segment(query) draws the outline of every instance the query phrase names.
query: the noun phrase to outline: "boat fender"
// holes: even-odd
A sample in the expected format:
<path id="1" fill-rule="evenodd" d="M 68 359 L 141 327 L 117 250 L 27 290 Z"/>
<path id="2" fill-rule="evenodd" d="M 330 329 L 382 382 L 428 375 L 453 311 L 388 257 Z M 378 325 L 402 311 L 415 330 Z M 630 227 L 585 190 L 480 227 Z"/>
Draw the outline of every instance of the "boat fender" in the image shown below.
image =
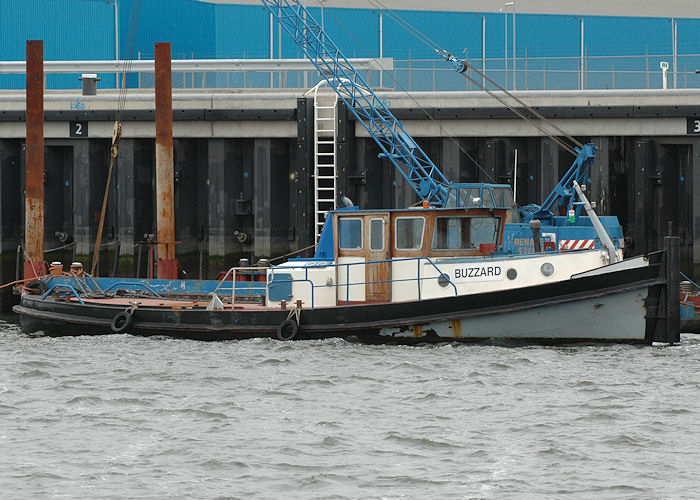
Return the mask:
<path id="1" fill-rule="evenodd" d="M 138 303 L 131 303 L 133 304 L 126 309 L 116 314 L 113 318 L 111 324 L 111 330 L 115 333 L 121 333 L 125 331 L 132 323 L 133 315 Z"/>
<path id="2" fill-rule="evenodd" d="M 125 331 L 130 325 L 132 317 L 130 314 L 125 311 L 121 311 L 114 316 L 111 323 L 111 330 L 115 333 L 121 333 Z"/>
<path id="3" fill-rule="evenodd" d="M 277 335 L 278 339 L 282 341 L 294 340 L 298 330 L 298 326 L 297 322 L 293 319 L 287 319 L 280 324 L 278 328 Z"/>

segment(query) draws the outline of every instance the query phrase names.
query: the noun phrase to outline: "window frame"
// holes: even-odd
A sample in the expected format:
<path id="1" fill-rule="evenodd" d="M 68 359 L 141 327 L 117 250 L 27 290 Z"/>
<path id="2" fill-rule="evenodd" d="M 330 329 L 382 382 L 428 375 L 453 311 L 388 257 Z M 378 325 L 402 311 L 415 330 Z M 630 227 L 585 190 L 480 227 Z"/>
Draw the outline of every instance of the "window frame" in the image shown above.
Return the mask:
<path id="1" fill-rule="evenodd" d="M 431 251 L 442 252 L 452 252 L 471 251 L 476 249 L 472 243 L 472 231 L 471 227 L 474 216 L 468 215 L 437 215 L 434 220 L 431 242 L 430 249 Z M 438 247 L 434 246 L 436 239 L 438 227 L 440 219 L 448 219 L 448 226 L 449 224 L 449 219 L 459 219 L 461 224 L 461 220 L 468 220 L 468 240 L 469 246 L 467 247 L 452 248 L 446 247 Z M 449 243 L 449 230 L 445 238 Z"/>
<path id="2" fill-rule="evenodd" d="M 360 251 L 364 250 L 364 238 L 363 217 L 338 217 L 338 249 L 345 252 Z M 342 247 L 342 237 L 341 224 L 345 221 L 349 222 L 352 221 L 360 221 L 360 247 Z"/>
<path id="3" fill-rule="evenodd" d="M 369 233 L 368 238 L 369 242 L 369 248 L 368 248 L 370 252 L 384 252 L 387 247 L 385 225 L 387 221 L 383 218 L 377 217 L 369 217 L 368 229 Z M 372 226 L 374 221 L 378 221 L 381 223 L 380 230 L 382 244 L 381 248 L 373 248 L 372 233 Z"/>
<path id="4" fill-rule="evenodd" d="M 412 252 L 419 251 L 423 248 L 425 241 L 425 230 L 427 223 L 426 217 L 418 215 L 402 215 L 394 218 L 394 247 L 397 252 Z M 421 234 L 419 244 L 417 247 L 407 248 L 400 248 L 398 245 L 398 238 L 399 234 L 398 227 L 398 221 L 407 219 L 411 219 L 415 220 L 417 219 L 422 221 Z"/>

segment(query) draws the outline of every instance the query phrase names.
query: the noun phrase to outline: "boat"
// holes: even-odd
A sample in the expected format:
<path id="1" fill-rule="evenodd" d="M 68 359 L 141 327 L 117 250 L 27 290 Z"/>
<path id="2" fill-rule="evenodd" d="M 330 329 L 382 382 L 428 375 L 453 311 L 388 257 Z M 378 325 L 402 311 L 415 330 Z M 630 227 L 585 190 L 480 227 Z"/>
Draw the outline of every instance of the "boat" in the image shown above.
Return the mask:
<path id="1" fill-rule="evenodd" d="M 680 277 L 684 280 L 680 282 L 680 331 L 684 333 L 700 334 L 700 286 L 682 273 Z"/>
<path id="2" fill-rule="evenodd" d="M 609 264 L 605 250 L 571 252 L 545 251 L 524 255 L 494 251 L 502 242 L 508 208 L 481 209 L 421 208 L 398 210 L 361 210 L 349 207 L 332 212 L 314 259 L 293 259 L 274 267 L 232 267 L 220 281 L 92 278 L 78 268 L 66 274 L 59 270 L 27 286 L 16 309 L 24 331 L 60 335 L 125 333 L 211 340 L 269 337 L 283 340 L 341 338 L 369 343 L 477 342 L 492 339 L 513 339 L 550 343 L 598 341 L 641 343 L 678 341 L 678 326 L 673 314 L 673 237 L 668 237 L 669 249 Z"/>
<path id="3" fill-rule="evenodd" d="M 275 266 L 233 266 L 218 280 L 172 280 L 92 277 L 77 264 L 68 271 L 58 262 L 49 273 L 23 287 L 20 304 L 14 307 L 26 332 L 60 335 L 123 333 L 214 340 L 268 337 L 284 341 L 338 338 L 369 343 L 477 342 L 502 339 L 549 343 L 593 342 L 679 342 L 678 237 L 667 236 L 665 248 L 647 255 L 623 259 L 623 233 L 615 217 L 598 217 L 585 195 L 585 182 L 597 148 L 589 144 L 574 148 L 577 160 L 542 206 L 518 211 L 510 185 L 449 183 L 298 1 L 262 1 L 304 50 L 331 87 L 382 148 L 382 155 L 392 162 L 423 201 L 416 207 L 381 210 L 360 209 L 345 197 L 341 207 L 328 211 L 313 259 L 294 258 Z M 573 250 L 567 242 L 574 240 L 587 242 Z"/>

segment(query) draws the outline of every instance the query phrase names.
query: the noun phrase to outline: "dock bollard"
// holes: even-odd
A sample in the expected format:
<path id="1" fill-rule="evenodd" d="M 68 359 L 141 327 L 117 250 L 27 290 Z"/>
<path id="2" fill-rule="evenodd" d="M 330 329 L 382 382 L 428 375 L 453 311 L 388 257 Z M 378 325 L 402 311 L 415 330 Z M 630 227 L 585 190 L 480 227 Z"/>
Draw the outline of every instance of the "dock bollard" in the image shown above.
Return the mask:
<path id="1" fill-rule="evenodd" d="M 96 95 L 97 86 L 97 82 L 101 81 L 97 74 L 82 74 L 79 79 L 82 83 L 82 96 Z"/>
<path id="2" fill-rule="evenodd" d="M 62 275 L 63 270 L 63 266 L 61 262 L 57 261 L 55 261 L 50 263 L 49 270 L 49 274 L 53 276 L 58 276 Z"/>
<path id="3" fill-rule="evenodd" d="M 78 262 L 72 262 L 70 268 L 71 272 L 75 274 L 78 277 L 82 277 L 83 273 L 83 267 L 82 263 Z"/>

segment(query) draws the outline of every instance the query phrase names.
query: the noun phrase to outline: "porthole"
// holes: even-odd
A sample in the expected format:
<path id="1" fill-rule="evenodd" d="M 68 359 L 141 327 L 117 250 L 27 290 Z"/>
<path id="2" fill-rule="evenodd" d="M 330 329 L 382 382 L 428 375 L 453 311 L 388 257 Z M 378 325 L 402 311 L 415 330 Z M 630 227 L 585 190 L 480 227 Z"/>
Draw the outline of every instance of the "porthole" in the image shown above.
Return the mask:
<path id="1" fill-rule="evenodd" d="M 442 287 L 447 287 L 450 282 L 449 277 L 445 274 L 443 273 L 442 272 L 438 278 L 438 284 Z"/>
<path id="2" fill-rule="evenodd" d="M 509 280 L 514 280 L 517 276 L 517 272 L 515 269 L 511 268 L 509 270 L 508 268 L 506 275 Z"/>
<path id="3" fill-rule="evenodd" d="M 550 263 L 546 263 L 542 264 L 540 269 L 541 273 L 545 276 L 548 277 L 552 275 L 554 271 L 554 266 Z"/>

